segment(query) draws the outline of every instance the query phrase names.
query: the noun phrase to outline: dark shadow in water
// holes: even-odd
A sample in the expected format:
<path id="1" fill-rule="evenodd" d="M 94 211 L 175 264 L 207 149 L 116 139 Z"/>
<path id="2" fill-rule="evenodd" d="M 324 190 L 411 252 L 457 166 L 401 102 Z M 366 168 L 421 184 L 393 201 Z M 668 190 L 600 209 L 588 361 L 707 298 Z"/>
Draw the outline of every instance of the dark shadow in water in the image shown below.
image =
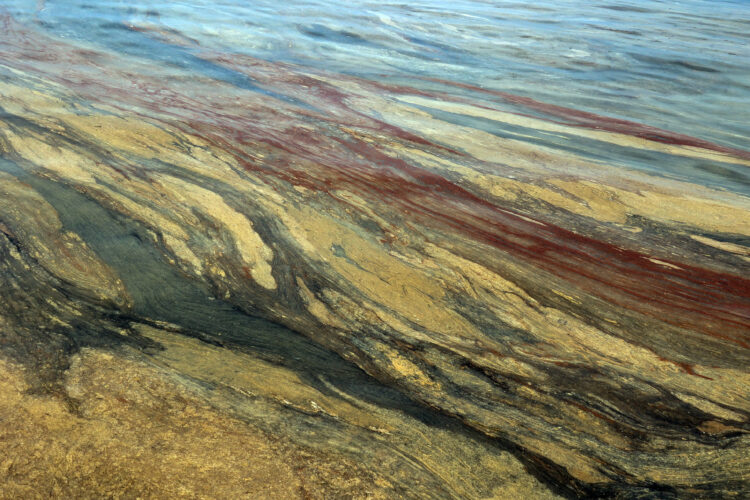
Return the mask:
<path id="1" fill-rule="evenodd" d="M 318 377 L 324 376 L 327 382 L 353 397 L 381 407 L 397 409 L 427 424 L 456 429 L 462 427 L 454 420 L 423 407 L 396 390 L 377 381 L 354 365 L 302 335 L 279 324 L 246 314 L 225 301 L 212 297 L 206 285 L 187 276 L 168 263 L 165 257 L 152 242 L 152 238 L 139 223 L 115 215 L 96 202 L 68 186 L 29 174 L 10 161 L 0 158 L 0 168 L 32 186 L 56 209 L 65 229 L 78 233 L 104 262 L 118 273 L 133 299 L 133 310 L 125 316 L 137 321 L 152 320 L 172 323 L 182 328 L 184 333 L 215 345 L 252 354 L 273 363 L 292 369 L 307 383 L 321 392 L 337 397 Z"/>

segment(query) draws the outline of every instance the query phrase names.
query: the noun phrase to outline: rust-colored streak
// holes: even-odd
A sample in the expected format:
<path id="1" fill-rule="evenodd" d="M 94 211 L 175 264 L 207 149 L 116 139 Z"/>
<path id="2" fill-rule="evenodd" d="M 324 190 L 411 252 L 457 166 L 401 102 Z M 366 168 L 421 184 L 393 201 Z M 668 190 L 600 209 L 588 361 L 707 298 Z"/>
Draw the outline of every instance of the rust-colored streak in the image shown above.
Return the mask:
<path id="1" fill-rule="evenodd" d="M 567 120 L 569 125 L 618 133 L 666 144 L 694 147 L 718 152 L 744 159 L 750 159 L 750 151 L 726 146 L 684 134 L 672 132 L 636 122 L 608 117 L 584 111 L 546 103 L 527 97 L 481 87 L 469 84 L 433 78 L 428 79 L 446 85 L 453 86 L 500 97 L 507 102 L 522 106 L 548 115 Z"/>
<path id="2" fill-rule="evenodd" d="M 89 99 L 133 111 L 133 106 L 155 114 L 155 118 L 204 140 L 233 157 L 244 168 L 272 184 L 278 180 L 321 192 L 345 189 L 375 203 L 386 203 L 420 224 L 492 246 L 556 276 L 587 293 L 604 300 L 681 327 L 693 329 L 748 349 L 750 345 L 750 282 L 745 278 L 668 260 L 669 268 L 651 262 L 647 254 L 619 247 L 492 203 L 438 174 L 387 154 L 371 143 L 341 132 L 347 127 L 375 132 L 462 160 L 467 156 L 349 108 L 346 93 L 314 77 L 295 75 L 290 67 L 252 60 L 235 61 L 217 56 L 217 61 L 245 71 L 249 66 L 258 71 L 252 75 L 261 84 L 273 81 L 282 89 L 304 89 L 299 96 L 327 110 L 325 114 L 296 108 L 284 102 L 257 95 L 240 103 L 213 91 L 200 99 L 192 98 L 167 81 L 112 69 L 108 75 L 82 70 L 89 66 L 87 55 L 67 49 L 60 41 L 41 50 L 26 33 L 16 32 L 9 57 L 17 66 L 31 68 L 31 60 L 47 63 L 48 77 L 72 88 Z M 749 153 L 627 121 L 611 119 L 522 97 L 454 82 L 442 82 L 498 96 L 537 111 L 572 120 L 575 125 L 614 131 L 658 141 L 703 148 L 749 158 Z M 247 153 L 261 146 L 273 154 L 262 161 L 252 159 Z M 407 88 L 370 83 L 370 88 L 406 93 Z M 63 65 L 76 65 L 78 72 L 55 71 Z M 8 30 L 16 29 L 6 17 L 2 22 Z"/>

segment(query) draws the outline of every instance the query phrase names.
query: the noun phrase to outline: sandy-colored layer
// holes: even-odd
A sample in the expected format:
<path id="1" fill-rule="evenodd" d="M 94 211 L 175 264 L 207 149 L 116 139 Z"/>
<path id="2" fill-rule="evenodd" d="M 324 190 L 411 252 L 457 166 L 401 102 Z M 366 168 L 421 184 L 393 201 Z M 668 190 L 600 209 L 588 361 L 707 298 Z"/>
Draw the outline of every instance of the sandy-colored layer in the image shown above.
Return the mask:
<path id="1" fill-rule="evenodd" d="M 327 498 L 351 495 L 360 498 L 384 497 L 382 490 L 368 478 L 363 479 L 355 464 L 342 459 L 322 460 L 310 452 L 282 445 L 245 423 L 217 412 L 157 369 L 136 361 L 99 351 L 86 350 L 75 357 L 64 384 L 69 399 L 29 394 L 22 367 L 4 360 L 0 361 L 0 498 L 277 498 Z"/>

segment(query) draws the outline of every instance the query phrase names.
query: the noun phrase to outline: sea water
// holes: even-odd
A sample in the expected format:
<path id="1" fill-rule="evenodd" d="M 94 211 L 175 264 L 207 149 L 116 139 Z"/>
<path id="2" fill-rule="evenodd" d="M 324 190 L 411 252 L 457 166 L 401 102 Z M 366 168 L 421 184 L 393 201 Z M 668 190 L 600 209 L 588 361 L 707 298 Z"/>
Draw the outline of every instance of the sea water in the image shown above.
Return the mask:
<path id="1" fill-rule="evenodd" d="M 526 2 L 465 0 L 455 1 L 421 0 L 412 1 L 368 0 L 329 1 L 211 0 L 151 1 L 141 0 L 1 0 L 1 7 L 23 23 L 32 23 L 55 35 L 102 45 L 109 49 L 175 64 L 186 64 L 186 51 L 154 50 L 147 38 L 126 27 L 147 25 L 174 31 L 196 42 L 202 48 L 249 54 L 267 60 L 297 63 L 377 79 L 404 81 L 418 87 L 425 78 L 441 78 L 519 94 L 559 105 L 640 122 L 739 148 L 750 148 L 750 2 L 741 1 L 567 0 Z"/>

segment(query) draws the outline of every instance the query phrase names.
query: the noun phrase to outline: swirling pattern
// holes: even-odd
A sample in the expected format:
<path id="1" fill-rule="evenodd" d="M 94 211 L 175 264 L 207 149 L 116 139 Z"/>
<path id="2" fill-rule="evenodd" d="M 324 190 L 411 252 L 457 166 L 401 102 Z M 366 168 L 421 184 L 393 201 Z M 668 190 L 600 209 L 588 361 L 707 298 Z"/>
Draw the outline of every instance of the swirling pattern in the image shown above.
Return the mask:
<path id="1" fill-rule="evenodd" d="M 194 389 L 219 409 L 309 446 L 360 460 L 380 474 L 383 491 L 416 496 L 551 495 L 536 478 L 560 493 L 584 495 L 739 495 L 750 492 L 750 280 L 750 204 L 744 190 L 670 175 L 699 163 L 739 172 L 750 166 L 750 152 L 694 137 L 459 83 L 433 79 L 421 89 L 197 47 L 180 34 L 137 25 L 126 28 L 179 50 L 189 45 L 205 71 L 156 64 L 49 36 L 5 17 L 0 22 L 0 223 L 3 347 L 18 362 L 36 367 L 36 384 L 70 394 L 60 377 L 80 348 L 118 346 L 116 352 L 170 369 L 185 384 L 204 383 L 214 389 Z M 507 485 L 505 479 L 523 463 L 534 476 Z M 653 166 L 649 169 L 626 164 L 634 156 Z"/>

